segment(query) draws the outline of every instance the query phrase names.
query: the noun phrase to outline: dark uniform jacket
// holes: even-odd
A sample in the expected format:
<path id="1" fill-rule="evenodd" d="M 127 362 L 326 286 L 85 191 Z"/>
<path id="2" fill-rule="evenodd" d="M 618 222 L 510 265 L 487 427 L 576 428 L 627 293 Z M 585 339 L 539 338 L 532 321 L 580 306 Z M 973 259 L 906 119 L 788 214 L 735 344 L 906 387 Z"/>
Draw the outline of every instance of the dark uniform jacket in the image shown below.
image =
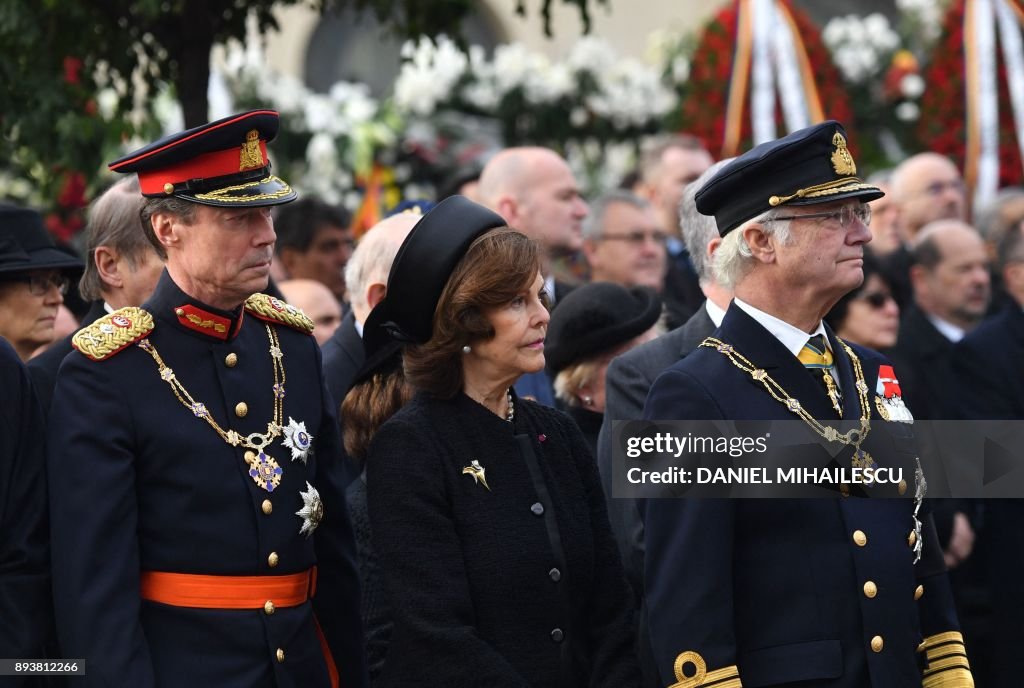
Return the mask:
<path id="1" fill-rule="evenodd" d="M 825 688 L 905 688 L 922 684 L 917 649 L 924 638 L 958 630 L 949 588 L 930 518 L 923 518 L 924 558 L 914 565 L 912 499 L 850 498 L 825 499 L 658 499 L 644 503 L 646 601 L 654 653 L 666 685 L 676 680 L 673 663 L 682 652 L 696 652 L 720 678 L 737 675 L 745 687 L 782 686 Z M 700 419 L 792 420 L 797 417 L 716 349 L 700 347 L 662 374 L 653 385 L 644 413 L 650 419 Z M 733 305 L 715 335 L 770 375 L 818 419 L 836 418 L 823 389 L 790 351 L 745 312 Z M 914 463 L 912 425 L 892 422 L 884 433 L 873 429 L 863 447 L 881 466 Z M 829 331 L 843 392 L 844 419 L 861 417 L 851 360 Z M 862 364 L 870 402 L 873 398 L 880 367 L 888 361 L 868 349 L 852 347 Z M 872 402 L 872 428 L 884 422 Z M 963 653 L 958 636 L 949 636 L 950 646 Z"/>
<path id="2" fill-rule="evenodd" d="M 41 412 L 24 366 L 11 346 L 0 337 L 0 658 L 42 659 L 47 655 L 45 649 L 52 622 L 52 606 L 50 596 L 49 557 L 46 507 L 45 458 L 46 435 Z M 0 677 L 0 686 L 39 686 L 35 677 Z"/>
<path id="3" fill-rule="evenodd" d="M 87 686 L 179 686 L 328 687 L 330 659 L 344 687 L 365 685 L 353 538 L 340 478 L 339 439 L 335 415 L 322 380 L 319 349 L 309 333 L 241 310 L 223 312 L 198 302 L 181 291 L 165 272 L 145 308 L 156 322 L 147 338 L 195 402 L 202 403 L 224 430 L 263 434 L 274 417 L 274 377 L 268 327 L 278 335 L 284 371 L 282 426 L 301 421 L 313 438 L 313 451 L 304 462 L 283 445 L 281 434 L 266 449 L 283 470 L 279 487 L 268 493 L 251 479 L 242 446 L 232 447 L 179 400 L 159 372 L 153 357 L 136 342 L 100 361 L 77 352 L 66 358 L 59 375 L 50 421 L 49 471 L 56 602 L 63 652 L 87 659 Z M 267 577 L 305 572 L 318 567 L 313 600 L 292 606 L 233 609 L 173 605 L 141 599 L 140 572 Z M 310 487 L 318 491 L 324 516 L 311 536 L 299 531 L 316 518 L 296 514 L 312 501 Z M 139 313 L 124 308 L 79 334 L 101 335 L 119 313 Z M 225 340 L 215 335 L 218 325 L 223 325 Z M 193 326 L 184 315 L 197 316 Z"/>
<path id="4" fill-rule="evenodd" d="M 638 677 L 629 622 L 629 597 L 617 551 L 611 535 L 597 472 L 578 429 L 563 413 L 517 398 L 513 425 L 461 394 L 450 400 L 437 400 L 422 393 L 379 429 L 367 458 L 369 508 L 375 545 L 396 619 L 381 686 L 568 688 L 579 686 L 635 687 Z"/>

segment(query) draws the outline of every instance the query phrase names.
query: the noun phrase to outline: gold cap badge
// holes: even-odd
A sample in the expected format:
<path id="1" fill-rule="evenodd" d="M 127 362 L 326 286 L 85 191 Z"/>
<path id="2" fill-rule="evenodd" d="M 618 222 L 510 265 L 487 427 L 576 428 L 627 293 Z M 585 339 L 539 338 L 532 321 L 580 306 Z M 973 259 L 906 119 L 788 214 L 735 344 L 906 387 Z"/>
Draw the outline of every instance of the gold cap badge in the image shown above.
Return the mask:
<path id="1" fill-rule="evenodd" d="M 243 171 L 249 169 L 262 167 L 264 163 L 262 154 L 259 143 L 259 134 L 254 128 L 247 133 L 246 140 L 241 149 L 240 154 L 239 171 Z"/>
<path id="2" fill-rule="evenodd" d="M 838 131 L 833 135 L 832 143 L 836 148 L 831 157 L 831 161 L 834 169 L 837 174 L 847 176 L 855 176 L 857 173 L 857 168 L 852 156 L 848 150 L 845 138 Z"/>

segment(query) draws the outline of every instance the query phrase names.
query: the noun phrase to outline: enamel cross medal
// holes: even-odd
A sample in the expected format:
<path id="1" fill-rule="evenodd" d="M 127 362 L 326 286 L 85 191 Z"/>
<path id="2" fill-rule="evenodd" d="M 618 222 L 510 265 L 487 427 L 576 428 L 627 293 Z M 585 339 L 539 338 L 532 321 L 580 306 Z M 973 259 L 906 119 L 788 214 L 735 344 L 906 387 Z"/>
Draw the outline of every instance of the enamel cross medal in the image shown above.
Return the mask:
<path id="1" fill-rule="evenodd" d="M 246 451 L 244 455 L 245 460 L 249 466 L 249 475 L 258 486 L 270 493 L 280 485 L 283 473 L 282 469 L 273 457 L 265 452 L 266 445 L 270 444 L 274 435 L 268 432 L 266 436 L 254 433 L 246 438 L 247 444 L 257 451 Z"/>

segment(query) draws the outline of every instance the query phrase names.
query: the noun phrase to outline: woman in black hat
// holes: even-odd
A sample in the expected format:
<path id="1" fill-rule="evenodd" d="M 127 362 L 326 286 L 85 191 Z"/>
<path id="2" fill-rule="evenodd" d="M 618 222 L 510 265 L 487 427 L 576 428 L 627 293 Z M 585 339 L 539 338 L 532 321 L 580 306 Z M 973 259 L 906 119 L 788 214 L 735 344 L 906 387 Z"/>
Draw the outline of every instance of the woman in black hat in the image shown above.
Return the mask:
<path id="1" fill-rule="evenodd" d="M 570 415 L 580 427 L 592 453 L 596 454 L 597 437 L 602 423 L 605 403 L 605 374 L 612 359 L 638 345 L 656 337 L 658 333 L 656 326 L 661 315 L 662 301 L 652 289 L 642 287 L 628 288 L 609 282 L 594 282 L 579 287 L 566 296 L 552 315 L 545 351 L 548 369 L 553 379 L 556 398 L 567 405 Z"/>
<path id="2" fill-rule="evenodd" d="M 629 686 L 639 684 L 629 621 L 629 597 L 594 463 L 575 424 L 563 414 L 516 397 L 512 387 L 520 375 L 542 369 L 548 318 L 536 244 L 506 226 L 502 217 L 457 195 L 440 203 L 418 223 L 401 248 L 390 273 L 387 295 L 374 314 L 388 332 L 404 342 L 404 375 L 418 394 L 375 433 L 366 462 L 368 502 L 373 538 L 393 612 L 394 625 L 380 686 Z"/>
<path id="3" fill-rule="evenodd" d="M 81 261 L 57 249 L 43 225 L 41 216 L 33 210 L 0 204 L 0 335 L 10 343 L 24 362 L 41 346 L 51 343 L 55 337 L 54 327 L 58 311 L 70 286 L 71 277 L 80 274 L 84 265 Z"/>

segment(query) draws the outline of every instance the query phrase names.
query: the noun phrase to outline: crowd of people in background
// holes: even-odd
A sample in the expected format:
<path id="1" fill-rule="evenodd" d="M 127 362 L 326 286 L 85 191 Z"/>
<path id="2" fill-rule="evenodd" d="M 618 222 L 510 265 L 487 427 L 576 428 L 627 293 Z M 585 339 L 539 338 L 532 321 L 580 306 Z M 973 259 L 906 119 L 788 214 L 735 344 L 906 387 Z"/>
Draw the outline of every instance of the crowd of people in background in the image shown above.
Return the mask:
<path id="1" fill-rule="evenodd" d="M 642 152 L 637 169 L 620 187 L 586 198 L 568 163 L 554 150 L 527 146 L 495 153 L 463 196 L 411 204 L 355 238 L 349 211 L 308 196 L 273 208 L 273 277 L 265 292 L 301 309 L 321 350 L 323 382 L 343 426 L 344 490 L 358 554 L 370 684 L 402 686 L 455 671 L 444 685 L 553 685 L 551 675 L 573 676 L 572 685 L 633 685 L 663 685 L 645 637 L 643 520 L 634 502 L 611 498 L 611 420 L 641 417 L 645 398 L 659 373 L 719 328 L 734 295 L 715 255 L 724 243 L 713 218 L 697 212 L 696 195 L 724 165 L 694 137 L 673 134 Z M 950 159 L 927 151 L 864 178 L 886 194 L 868 204 L 872 240 L 864 246 L 863 282 L 838 299 L 824 320 L 840 339 L 885 354 L 898 369 L 904 398 L 917 420 L 1024 419 L 1024 189 L 1003 189 L 989 206 L 970 208 L 963 178 Z M 0 205 L 0 333 L 31 377 L 3 375 L 5 387 L 25 401 L 30 382 L 41 408 L 34 429 L 51 409 L 74 332 L 125 307 L 149 303 L 170 259 L 140 228 L 156 214 L 134 176 L 113 185 L 92 202 L 81 252 L 55 245 L 35 210 Z M 1024 508 L 1017 501 L 936 500 L 932 508 L 977 686 L 1013 686 L 1014 643 L 1024 617 Z M 548 608 L 566 609 L 566 626 L 549 629 L 549 637 L 523 641 Z M 44 638 L 6 638 L 0 630 L 4 651 L 36 656 Z M 517 487 L 504 501 L 483 500 L 495 482 Z M 464 315 L 471 306 L 489 312 L 512 301 L 518 304 L 478 322 Z M 490 460 L 480 465 L 441 470 L 442 464 L 471 455 Z M 530 338 L 543 343 L 534 359 L 510 353 Z M 559 493 L 546 507 L 523 500 L 535 490 Z M 15 493 L 0 510 L 5 519 L 30 496 Z M 0 433 L 3 442 L 24 442 L 28 425 Z M 559 269 L 575 256 L 586 266 L 585 278 Z M 191 268 L 175 241 L 167 240 L 171 259 Z M 501 469 L 503 455 L 527 458 L 512 472 Z M 4 520 L 4 552 L 20 546 L 6 542 L 19 525 Z M 399 343 L 370 341 L 380 328 L 392 331 Z M 606 508 L 610 530 L 588 526 Z M 530 527 L 537 518 L 550 523 L 542 538 Z M 512 418 L 527 444 L 505 430 Z M 518 581 L 515 596 L 495 576 Z M 571 595 L 550 586 L 572 579 Z M 412 232 L 426 212 L 434 224 Z M 19 483 L 45 490 L 41 477 Z M 469 670 L 478 683 L 459 683 Z M 430 458 L 410 465 L 411 453 Z M 24 550 L 27 561 L 44 554 Z"/>

